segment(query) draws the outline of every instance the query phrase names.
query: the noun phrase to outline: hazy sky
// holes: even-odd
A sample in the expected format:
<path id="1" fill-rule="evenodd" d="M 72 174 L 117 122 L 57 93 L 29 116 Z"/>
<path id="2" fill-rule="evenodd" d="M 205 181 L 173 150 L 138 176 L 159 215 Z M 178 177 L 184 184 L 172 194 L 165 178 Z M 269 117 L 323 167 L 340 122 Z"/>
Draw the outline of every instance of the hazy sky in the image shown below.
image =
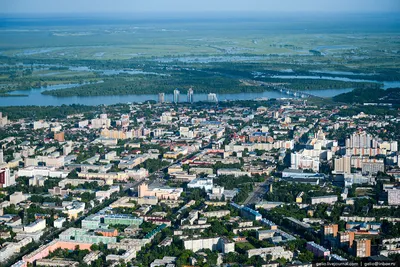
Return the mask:
<path id="1" fill-rule="evenodd" d="M 136 13 L 143 12 L 170 13 L 193 12 L 206 12 L 210 11 L 219 12 L 241 12 L 250 12 L 254 11 L 261 12 L 350 12 L 354 13 L 377 12 L 400 12 L 400 0 L 0 0 L 0 13 L 6 14 L 17 13 Z"/>

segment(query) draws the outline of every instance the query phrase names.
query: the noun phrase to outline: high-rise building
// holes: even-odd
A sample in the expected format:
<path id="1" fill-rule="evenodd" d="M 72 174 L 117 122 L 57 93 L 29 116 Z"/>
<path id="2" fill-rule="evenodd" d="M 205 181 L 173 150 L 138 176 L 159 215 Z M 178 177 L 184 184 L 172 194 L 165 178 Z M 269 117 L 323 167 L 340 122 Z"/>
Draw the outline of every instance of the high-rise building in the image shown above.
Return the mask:
<path id="1" fill-rule="evenodd" d="M 3 127 L 7 125 L 8 123 L 8 118 L 7 116 L 3 116 L 2 112 L 0 112 L 0 127 Z"/>
<path id="2" fill-rule="evenodd" d="M 354 254 L 357 258 L 358 257 L 362 258 L 371 256 L 371 240 L 367 239 L 357 239 L 359 240 L 354 240 L 353 249 Z"/>
<path id="3" fill-rule="evenodd" d="M 207 97 L 208 102 L 213 102 L 217 103 L 218 101 L 217 95 L 214 93 L 209 93 Z"/>
<path id="4" fill-rule="evenodd" d="M 313 150 L 308 150 L 304 149 L 297 152 L 291 153 L 291 169 L 311 169 L 315 172 L 319 172 L 319 170 L 320 160 L 319 155 L 313 155 Z"/>
<path id="5" fill-rule="evenodd" d="M 116 120 L 116 124 L 119 126 L 123 126 L 121 127 L 126 128 L 128 127 L 130 122 L 129 115 L 130 114 L 122 114 L 121 117 L 121 119 L 117 121 Z"/>
<path id="6" fill-rule="evenodd" d="M 91 122 L 91 126 L 93 129 L 108 128 L 109 128 L 111 124 L 111 120 L 109 118 L 108 120 L 107 114 L 102 114 L 101 113 L 100 118 L 92 119 Z"/>
<path id="7" fill-rule="evenodd" d="M 187 102 L 189 103 L 193 103 L 193 95 L 194 93 L 192 88 L 189 88 L 187 94 Z"/>
<path id="8" fill-rule="evenodd" d="M 163 93 L 159 93 L 158 96 L 158 103 L 162 104 L 163 103 L 165 102 L 165 94 Z"/>
<path id="9" fill-rule="evenodd" d="M 391 188 L 386 190 L 388 195 L 388 205 L 400 205 L 400 188 Z"/>
<path id="10" fill-rule="evenodd" d="M 373 141 L 373 137 L 369 134 L 365 132 L 359 132 L 351 135 L 350 138 L 346 139 L 346 147 L 357 148 L 369 148 L 373 147 L 372 145 L 373 143 L 376 148 L 376 146 L 375 142 L 371 142 Z"/>
<path id="11" fill-rule="evenodd" d="M 4 150 L 0 149 L 0 165 L 4 163 L 4 156 L 3 151 Z"/>
<path id="12" fill-rule="evenodd" d="M 334 247 L 338 246 L 337 245 L 338 228 L 338 224 L 325 224 L 327 225 L 323 225 L 321 230 L 322 238 L 322 239 L 326 245 Z"/>
<path id="13" fill-rule="evenodd" d="M 376 174 L 379 172 L 384 172 L 385 168 L 383 159 L 381 160 L 371 161 L 362 163 L 362 172 L 375 175 Z"/>
<path id="14" fill-rule="evenodd" d="M 10 175 L 10 169 L 8 168 L 1 168 L 0 171 L 0 188 L 4 188 L 15 184 L 15 177 Z"/>
<path id="15" fill-rule="evenodd" d="M 323 225 L 323 227 L 322 228 L 324 237 L 330 236 L 335 237 L 337 236 L 338 232 L 338 224 L 326 224 L 328 225 Z"/>
<path id="16" fill-rule="evenodd" d="M 336 173 L 350 174 L 351 172 L 351 158 L 348 156 L 344 156 L 341 158 L 336 158 L 334 161 L 334 169 Z"/>
<path id="17" fill-rule="evenodd" d="M 344 232 L 340 232 L 339 235 L 339 241 L 340 247 L 351 248 L 353 245 L 355 237 L 355 232 L 350 231 L 346 231 Z"/>
<path id="18" fill-rule="evenodd" d="M 177 89 L 175 89 L 173 93 L 173 101 L 176 105 L 179 101 L 180 91 Z"/>

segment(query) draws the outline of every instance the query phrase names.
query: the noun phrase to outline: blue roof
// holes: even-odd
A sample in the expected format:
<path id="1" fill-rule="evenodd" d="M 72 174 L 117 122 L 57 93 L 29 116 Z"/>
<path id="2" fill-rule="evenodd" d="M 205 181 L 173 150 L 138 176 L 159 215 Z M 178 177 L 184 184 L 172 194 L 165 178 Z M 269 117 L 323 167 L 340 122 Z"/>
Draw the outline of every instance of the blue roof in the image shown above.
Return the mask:
<path id="1" fill-rule="evenodd" d="M 199 123 L 202 125 L 219 125 L 222 123 L 218 121 L 203 121 Z"/>
<path id="2" fill-rule="evenodd" d="M 262 216 L 259 212 L 248 207 L 244 207 L 241 209 L 249 212 L 254 215 L 258 216 Z"/>
<path id="3" fill-rule="evenodd" d="M 150 238 L 162 230 L 166 227 L 168 226 L 166 224 L 162 224 L 158 226 L 158 227 L 147 234 L 146 234 L 145 238 L 147 239 Z"/>
<path id="4" fill-rule="evenodd" d="M 251 135 L 254 136 L 266 136 L 269 134 L 266 132 L 255 132 Z"/>
<path id="5" fill-rule="evenodd" d="M 271 221 L 264 218 L 260 221 L 263 223 L 270 226 L 277 225 Z"/>
<path id="6" fill-rule="evenodd" d="M 329 250 L 326 248 L 312 241 L 311 242 L 307 242 L 307 244 L 309 244 L 314 247 L 324 252 L 328 252 Z"/>
<path id="7" fill-rule="evenodd" d="M 243 208 L 239 205 L 233 202 L 232 202 L 229 204 L 235 208 L 239 209 Z"/>

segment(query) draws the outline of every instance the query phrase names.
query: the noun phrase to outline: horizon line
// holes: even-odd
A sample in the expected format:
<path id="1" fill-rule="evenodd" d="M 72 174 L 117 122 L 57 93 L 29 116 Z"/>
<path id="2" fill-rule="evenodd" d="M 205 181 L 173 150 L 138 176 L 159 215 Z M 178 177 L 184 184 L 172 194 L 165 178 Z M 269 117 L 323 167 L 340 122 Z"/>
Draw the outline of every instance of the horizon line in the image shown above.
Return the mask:
<path id="1" fill-rule="evenodd" d="M 377 12 L 365 11 L 299 11 L 248 11 L 227 11 L 229 10 L 221 11 L 178 11 L 174 12 L 156 11 L 147 11 L 131 12 L 127 12 L 123 11 L 119 12 L 86 12 L 82 11 L 74 12 L 0 12 L 0 16 L 21 16 L 26 15 L 30 16 L 53 15 L 70 15 L 74 16 L 85 15 L 92 15 L 96 16 L 103 15 L 135 15 L 146 14 L 169 15 L 190 15 L 197 14 L 201 15 L 208 14 L 224 14 L 247 15 L 253 14 L 264 15 L 266 14 L 271 15 L 302 15 L 306 14 L 321 15 L 338 15 L 343 14 L 350 15 L 348 14 L 357 15 L 371 15 L 400 14 L 400 10 L 398 11 L 381 11 Z"/>

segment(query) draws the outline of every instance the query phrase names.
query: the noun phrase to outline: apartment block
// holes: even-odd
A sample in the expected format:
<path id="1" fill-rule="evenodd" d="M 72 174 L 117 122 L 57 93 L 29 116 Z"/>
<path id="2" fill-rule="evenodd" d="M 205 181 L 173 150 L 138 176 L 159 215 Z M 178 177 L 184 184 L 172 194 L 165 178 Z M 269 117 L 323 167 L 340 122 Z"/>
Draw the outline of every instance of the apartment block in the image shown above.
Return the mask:
<path id="1" fill-rule="evenodd" d="M 223 253 L 235 252 L 234 251 L 234 242 L 232 242 L 225 238 L 218 237 L 216 238 L 194 239 L 183 240 L 185 249 L 191 250 L 195 252 L 205 249 L 209 249 L 212 251 L 219 251 Z"/>
<path id="2" fill-rule="evenodd" d="M 355 239 L 353 245 L 353 250 L 354 256 L 362 258 L 371 256 L 371 240 L 367 239 Z"/>
<path id="3" fill-rule="evenodd" d="M 329 256 L 330 256 L 330 251 L 324 247 L 315 243 L 316 242 L 307 242 L 306 249 L 314 254 L 314 256 L 319 258 L 321 257 L 325 258 Z"/>
<path id="4" fill-rule="evenodd" d="M 279 246 L 275 246 L 275 247 L 252 249 L 248 250 L 247 253 L 248 258 L 250 258 L 254 256 L 259 256 L 263 258 L 264 260 L 267 259 L 267 256 L 270 255 L 272 260 L 275 260 L 279 258 L 283 258 L 290 261 L 293 257 L 293 252 L 285 250 L 283 247 Z"/>

